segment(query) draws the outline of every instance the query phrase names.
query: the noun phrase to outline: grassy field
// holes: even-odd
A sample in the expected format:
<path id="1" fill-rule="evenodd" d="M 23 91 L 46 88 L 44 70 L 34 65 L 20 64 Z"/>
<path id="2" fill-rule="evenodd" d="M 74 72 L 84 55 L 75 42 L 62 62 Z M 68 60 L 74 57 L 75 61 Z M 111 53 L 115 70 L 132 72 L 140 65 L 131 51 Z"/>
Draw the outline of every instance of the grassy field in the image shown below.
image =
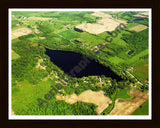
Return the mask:
<path id="1" fill-rule="evenodd" d="M 130 29 L 131 28 L 139 25 L 139 23 L 130 23 L 127 25 L 127 29 Z"/>
<path id="2" fill-rule="evenodd" d="M 115 57 L 111 57 L 108 59 L 111 63 L 116 64 L 118 64 L 124 62 L 124 60 L 116 56 Z"/>
<path id="3" fill-rule="evenodd" d="M 81 41 L 88 45 L 93 46 L 97 46 L 95 45 L 101 44 L 107 42 L 103 39 L 102 39 L 95 35 L 90 34 L 86 32 L 83 32 L 81 33 L 79 39 L 80 37 Z"/>
<path id="4" fill-rule="evenodd" d="M 16 115 L 19 114 L 25 113 L 27 112 L 22 112 L 22 110 L 24 110 L 25 106 L 27 109 L 27 106 L 31 103 L 39 104 L 37 102 L 37 98 L 41 98 L 44 99 L 45 94 L 47 94 L 51 88 L 51 85 L 54 85 L 54 83 L 52 83 L 49 81 L 41 81 L 38 85 L 34 85 L 30 84 L 27 80 L 23 80 L 25 81 L 19 82 L 17 86 L 19 86 L 19 91 L 16 91 L 18 92 L 12 94 L 12 107 Z"/>
<path id="5" fill-rule="evenodd" d="M 149 113 L 149 100 L 148 100 L 144 102 L 139 108 L 134 111 L 131 115 L 148 115 Z"/>
<path id="6" fill-rule="evenodd" d="M 117 99 L 125 100 L 132 99 L 134 97 L 130 95 L 129 96 L 128 91 L 131 89 L 129 88 L 125 89 L 119 89 L 117 95 Z"/>
<path id="7" fill-rule="evenodd" d="M 137 78 L 139 78 L 137 79 L 143 83 L 145 83 L 146 79 L 147 79 L 149 74 L 147 73 L 149 72 L 148 69 L 148 59 L 144 59 L 142 60 L 141 60 L 133 65 L 135 68 L 135 69 L 132 74 Z"/>
<path id="8" fill-rule="evenodd" d="M 129 65 L 133 64 L 139 61 L 139 58 L 144 56 L 148 54 L 149 50 L 147 49 L 145 50 L 140 53 L 136 55 L 130 59 L 129 59 L 125 62 Z"/>
<path id="9" fill-rule="evenodd" d="M 68 30 L 58 33 L 65 38 L 69 40 L 71 40 L 71 39 L 80 37 L 80 34 L 79 33 L 74 31 L 75 30 Z"/>

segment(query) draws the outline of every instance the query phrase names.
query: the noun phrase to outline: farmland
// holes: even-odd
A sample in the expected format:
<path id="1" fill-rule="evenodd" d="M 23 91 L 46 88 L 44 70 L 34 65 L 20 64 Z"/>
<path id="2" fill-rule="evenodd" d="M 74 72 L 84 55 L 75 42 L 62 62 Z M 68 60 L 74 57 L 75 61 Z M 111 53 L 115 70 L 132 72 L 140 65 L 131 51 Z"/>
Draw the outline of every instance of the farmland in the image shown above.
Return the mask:
<path id="1" fill-rule="evenodd" d="M 11 68 L 11 76 L 12 102 L 11 107 L 13 111 L 14 115 L 130 115 L 149 114 L 145 112 L 148 106 L 149 72 L 149 24 L 147 16 L 147 12 L 136 11 L 115 11 L 113 12 L 105 11 L 100 12 L 90 11 L 28 11 L 12 11 L 11 32 L 12 53 Z M 67 65 L 60 67 L 57 66 L 55 56 L 51 57 L 46 54 L 47 49 L 69 52 L 72 52 L 91 59 L 97 64 L 108 68 L 121 78 L 121 80 L 112 79 L 112 76 L 98 75 L 91 76 L 86 74 L 80 78 L 71 76 L 61 69 L 70 67 Z M 140 15 L 142 15 L 144 19 L 143 21 L 132 21 Z M 120 23 L 127 25 L 117 30 L 115 30 Z M 85 68 L 85 64 L 84 60 L 81 64 L 81 69 Z M 66 57 L 61 60 L 59 56 L 59 60 L 62 64 L 64 60 L 68 61 Z M 112 38 L 112 42 L 107 42 L 106 37 Z M 75 58 L 69 53 L 68 57 Z M 112 36 L 116 33 L 117 31 L 117 36 Z M 75 63 L 76 59 L 71 62 Z M 99 68 L 95 68 L 94 71 Z"/>

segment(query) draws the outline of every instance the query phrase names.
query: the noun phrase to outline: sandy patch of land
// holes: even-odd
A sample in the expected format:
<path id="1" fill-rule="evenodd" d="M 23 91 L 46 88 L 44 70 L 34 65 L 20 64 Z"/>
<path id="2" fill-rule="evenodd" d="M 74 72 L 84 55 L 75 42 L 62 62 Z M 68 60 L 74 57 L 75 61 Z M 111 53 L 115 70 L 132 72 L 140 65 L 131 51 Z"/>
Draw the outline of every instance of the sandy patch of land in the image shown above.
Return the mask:
<path id="1" fill-rule="evenodd" d="M 44 59 L 40 59 L 39 58 L 38 63 L 36 67 L 37 69 L 41 69 L 45 70 L 47 68 L 40 65 L 40 63 L 44 61 L 42 60 Z"/>
<path id="2" fill-rule="evenodd" d="M 146 15 L 147 15 L 148 17 L 149 13 L 150 12 L 144 12 L 139 14 Z"/>
<path id="3" fill-rule="evenodd" d="M 148 18 L 148 16 L 146 16 L 139 14 L 135 14 L 137 15 L 132 15 L 136 17 L 141 17 Z"/>
<path id="4" fill-rule="evenodd" d="M 38 17 L 28 17 L 29 20 L 44 20 L 42 21 L 53 19 L 51 18 Z"/>
<path id="5" fill-rule="evenodd" d="M 22 28 L 20 28 L 12 31 L 11 35 L 12 39 L 15 39 L 21 36 L 26 35 L 33 33 L 32 30 L 26 27 Z"/>
<path id="6" fill-rule="evenodd" d="M 114 109 L 107 115 L 129 115 L 131 114 L 141 105 L 148 99 L 149 92 L 147 91 L 144 93 L 141 92 L 135 89 L 132 89 L 128 92 L 129 94 L 135 96 L 130 100 L 122 100 L 118 99 L 115 101 L 115 105 Z"/>
<path id="7" fill-rule="evenodd" d="M 97 11 L 92 14 L 91 15 L 98 17 L 106 18 L 113 17 L 111 15 L 101 12 Z"/>
<path id="8" fill-rule="evenodd" d="M 84 31 L 94 34 L 99 34 L 105 31 L 111 31 L 115 30 L 115 29 L 120 23 L 127 24 L 127 22 L 122 20 L 115 19 L 103 18 L 105 19 L 97 20 L 97 23 L 96 24 L 86 23 L 81 24 L 76 26 L 76 28 L 78 28 Z"/>
<path id="9" fill-rule="evenodd" d="M 98 92 L 90 90 L 89 90 L 82 92 L 78 97 L 74 92 L 72 95 L 66 96 L 56 95 L 56 99 L 59 100 L 64 100 L 68 103 L 73 104 L 77 102 L 83 102 L 92 103 L 96 105 L 97 106 L 99 107 L 96 110 L 96 112 L 99 116 L 109 105 L 110 104 L 113 102 L 108 97 L 104 95 L 106 93 L 103 91 L 98 91 Z"/>
<path id="10" fill-rule="evenodd" d="M 98 34 L 103 32 L 107 30 L 107 29 L 108 28 L 103 25 L 97 24 L 85 23 L 83 24 L 77 25 L 76 28 L 78 28 L 84 31 L 94 34 Z"/>
<path id="11" fill-rule="evenodd" d="M 138 31 L 137 32 L 147 29 L 148 27 L 144 25 L 139 25 L 134 27 L 133 27 L 128 30 Z"/>

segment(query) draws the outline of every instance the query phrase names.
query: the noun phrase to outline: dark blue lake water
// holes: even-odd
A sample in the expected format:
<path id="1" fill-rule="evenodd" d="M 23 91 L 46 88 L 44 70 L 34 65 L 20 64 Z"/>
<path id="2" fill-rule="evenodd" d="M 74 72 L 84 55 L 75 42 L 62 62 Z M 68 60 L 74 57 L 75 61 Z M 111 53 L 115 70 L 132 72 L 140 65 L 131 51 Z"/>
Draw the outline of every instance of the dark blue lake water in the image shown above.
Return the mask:
<path id="1" fill-rule="evenodd" d="M 83 32 L 83 30 L 76 28 L 73 29 L 78 32 Z"/>
<path id="2" fill-rule="evenodd" d="M 135 19 L 132 21 L 143 21 L 145 19 Z"/>
<path id="3" fill-rule="evenodd" d="M 111 77 L 113 79 L 117 79 L 115 80 L 119 81 L 123 79 L 119 76 L 108 67 L 106 67 L 98 63 L 93 60 L 92 60 L 74 52 L 66 51 L 55 50 L 51 50 L 46 48 L 46 50 L 45 54 L 49 56 L 51 61 L 61 69 L 67 74 L 73 77 L 81 78 L 82 77 L 87 76 L 104 75 L 107 77 Z M 72 73 L 70 72 L 73 71 Z M 74 76 L 73 74 L 74 72 Z"/>

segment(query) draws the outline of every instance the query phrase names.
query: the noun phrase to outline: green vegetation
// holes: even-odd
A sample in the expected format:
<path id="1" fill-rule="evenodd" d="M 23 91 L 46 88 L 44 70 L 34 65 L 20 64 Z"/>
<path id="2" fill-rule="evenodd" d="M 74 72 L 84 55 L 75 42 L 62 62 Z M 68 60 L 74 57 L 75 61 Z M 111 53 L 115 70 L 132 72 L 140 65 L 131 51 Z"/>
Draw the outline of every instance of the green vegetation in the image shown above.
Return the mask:
<path id="1" fill-rule="evenodd" d="M 120 99 L 125 100 L 132 99 L 134 97 L 130 95 L 129 96 L 128 91 L 131 89 L 129 88 L 125 89 L 119 89 L 117 95 L 117 99 Z"/>
<path id="2" fill-rule="evenodd" d="M 17 53 L 13 52 L 12 53 L 12 60 L 16 59 L 20 57 Z"/>
<path id="3" fill-rule="evenodd" d="M 133 115 L 148 115 L 149 113 L 149 100 L 146 101 L 137 109 L 131 114 Z"/>
<path id="4" fill-rule="evenodd" d="M 147 75 L 149 75 L 148 72 L 149 72 L 148 69 L 148 59 L 142 59 L 142 60 L 134 64 L 135 70 L 133 71 L 133 75 L 137 76 L 135 77 L 138 78 L 142 83 L 146 84 L 147 82 L 145 81 L 147 81 L 149 76 Z"/>
<path id="5" fill-rule="evenodd" d="M 65 31 L 64 31 L 60 33 L 59 34 L 65 38 L 69 40 L 73 39 L 74 38 L 78 38 L 80 36 L 78 32 L 76 32 L 73 30 L 67 30 Z"/>

